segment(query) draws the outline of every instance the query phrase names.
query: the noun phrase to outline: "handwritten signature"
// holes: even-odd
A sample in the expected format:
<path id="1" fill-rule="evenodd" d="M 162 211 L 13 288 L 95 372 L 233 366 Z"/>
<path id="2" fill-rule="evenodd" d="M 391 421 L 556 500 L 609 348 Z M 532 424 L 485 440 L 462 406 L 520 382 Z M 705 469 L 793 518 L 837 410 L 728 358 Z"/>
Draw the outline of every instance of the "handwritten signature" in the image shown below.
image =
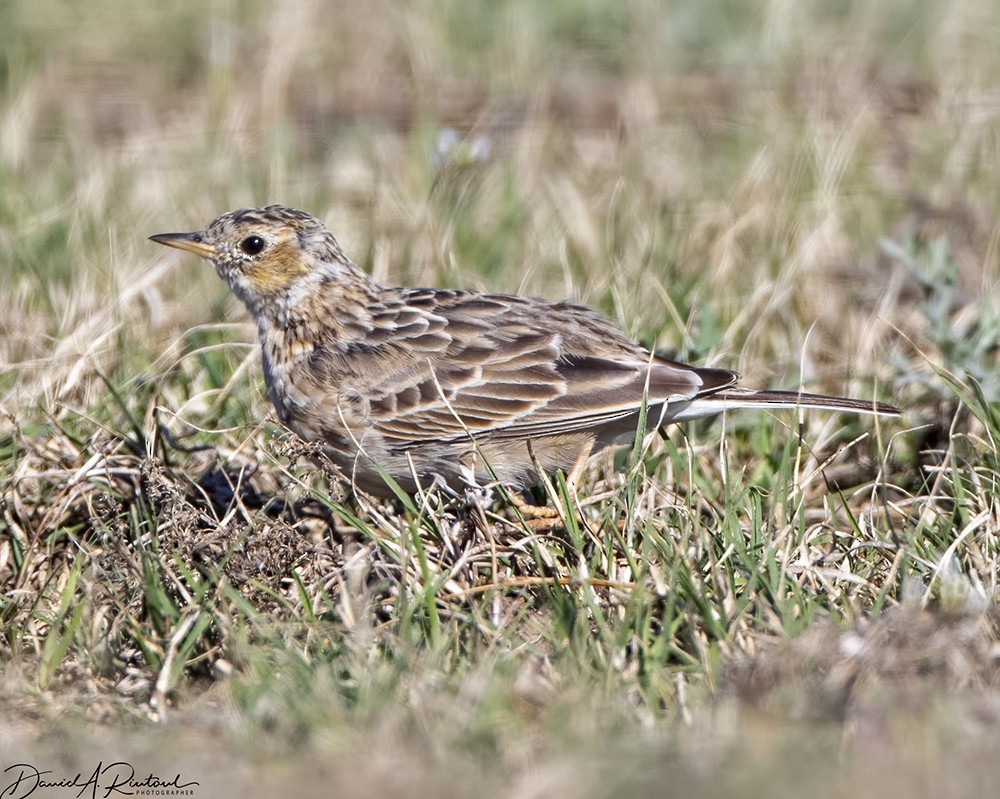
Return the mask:
<path id="1" fill-rule="evenodd" d="M 74 790 L 76 799 L 88 795 L 93 799 L 108 799 L 113 795 L 138 795 L 164 797 L 194 795 L 193 787 L 200 784 L 196 781 L 182 782 L 180 773 L 170 779 L 164 779 L 151 773 L 137 780 L 134 767 L 126 761 L 119 761 L 105 765 L 102 760 L 88 777 L 82 771 L 71 777 L 52 777 L 53 770 L 41 770 L 32 764 L 22 763 L 9 766 L 2 772 L 12 780 L 0 790 L 0 799 L 24 799 L 40 788 L 60 788 Z"/>

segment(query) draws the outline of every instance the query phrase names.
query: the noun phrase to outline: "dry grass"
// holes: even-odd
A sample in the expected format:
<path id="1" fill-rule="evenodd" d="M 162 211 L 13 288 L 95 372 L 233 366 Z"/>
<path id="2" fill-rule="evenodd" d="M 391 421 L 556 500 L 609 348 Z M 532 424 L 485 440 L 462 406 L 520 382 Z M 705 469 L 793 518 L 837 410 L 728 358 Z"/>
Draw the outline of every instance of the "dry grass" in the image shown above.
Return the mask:
<path id="1" fill-rule="evenodd" d="M 966 767 L 997 734 L 994 605 L 998 571 L 997 189 L 995 14 L 974 3 L 756 4 L 551 3 L 290 3 L 138 10 L 120 0 L 78 10 L 39 0 L 0 9 L 0 181 L 0 576 L 5 676 L 0 750 L 57 758 L 42 741 L 54 729 L 67 737 L 60 769 L 117 751 L 206 773 L 199 742 L 218 747 L 217 786 L 348 786 L 344 774 L 356 766 L 377 789 L 446 795 L 478 778 L 485 793 L 601 793 L 612 782 L 651 794 L 665 779 L 707 796 L 747 784 L 863 793 L 881 757 L 913 785 L 942 785 L 955 773 L 974 787 L 981 771 Z M 252 325 L 209 269 L 146 242 L 149 233 L 198 227 L 226 209 L 273 202 L 298 206 L 325 218 L 353 258 L 385 282 L 472 287 L 586 301 L 650 344 L 684 357 L 741 368 L 748 383 L 890 398 L 907 409 L 901 422 L 749 415 L 688 427 L 591 465 L 582 517 L 559 529 L 531 530 L 506 505 L 470 510 L 431 496 L 388 505 L 349 495 L 328 468 L 273 421 L 259 385 Z M 929 774 L 913 765 L 928 754 L 951 754 L 964 770 Z M 831 744 L 856 768 L 836 776 L 818 765 Z"/>

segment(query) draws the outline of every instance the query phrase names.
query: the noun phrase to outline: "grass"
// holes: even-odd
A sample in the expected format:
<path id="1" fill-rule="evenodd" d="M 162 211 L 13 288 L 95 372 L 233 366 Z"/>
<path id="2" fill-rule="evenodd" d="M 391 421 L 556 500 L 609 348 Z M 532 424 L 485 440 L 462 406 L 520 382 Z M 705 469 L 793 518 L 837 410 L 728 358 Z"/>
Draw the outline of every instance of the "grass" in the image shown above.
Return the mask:
<path id="1" fill-rule="evenodd" d="M 470 783 L 494 794 L 661 792 L 664 783 L 697 795 L 872 792 L 878 776 L 915 791 L 974 791 L 989 783 L 995 739 L 998 441 L 995 128 L 996 14 L 970 2 L 740 4 L 689 2 L 486 3 L 178 4 L 156 11 L 113 0 L 88 8 L 37 0 L 0 6 L 0 543 L 1 750 L 60 771 L 121 757 L 160 773 L 183 771 L 209 792 L 263 795 L 291 782 L 304 791 L 466 794 Z M 566 524 L 548 531 L 529 530 L 504 502 L 476 511 L 430 495 L 380 504 L 348 493 L 328 465 L 274 421 L 261 387 L 253 326 L 209 268 L 145 241 L 150 233 L 198 228 L 226 209 L 271 202 L 299 206 L 324 218 L 356 261 L 384 282 L 465 287 L 579 300 L 613 318 L 645 343 L 682 358 L 741 369 L 746 383 L 888 398 L 905 408 L 901 421 L 750 413 L 673 429 L 590 464 L 577 517 L 558 478 L 551 488 Z"/>

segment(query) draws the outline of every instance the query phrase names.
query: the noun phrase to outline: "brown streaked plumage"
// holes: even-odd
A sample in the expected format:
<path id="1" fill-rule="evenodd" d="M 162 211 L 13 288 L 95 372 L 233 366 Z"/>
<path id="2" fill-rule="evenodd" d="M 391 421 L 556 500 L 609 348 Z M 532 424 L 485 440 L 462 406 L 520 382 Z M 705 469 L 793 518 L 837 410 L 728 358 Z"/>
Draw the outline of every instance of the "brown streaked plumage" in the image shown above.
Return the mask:
<path id="1" fill-rule="evenodd" d="M 649 428 L 738 408 L 816 408 L 863 413 L 898 414 L 896 407 L 868 401 L 801 393 L 734 388 L 739 376 L 730 370 L 692 367 L 654 356 L 586 307 L 531 298 L 441 289 L 384 288 L 349 261 L 326 226 L 305 212 L 274 205 L 228 212 L 197 233 L 152 235 L 151 240 L 206 257 L 255 318 L 262 347 L 266 388 L 281 421 L 306 440 L 321 442 L 331 458 L 364 490 L 384 496 L 390 492 L 372 462 L 376 462 L 408 492 L 438 480 L 453 488 L 487 484 L 495 479 L 515 489 L 536 484 L 539 471 L 578 470 L 592 451 L 634 440 L 643 398 L 647 398 Z"/>

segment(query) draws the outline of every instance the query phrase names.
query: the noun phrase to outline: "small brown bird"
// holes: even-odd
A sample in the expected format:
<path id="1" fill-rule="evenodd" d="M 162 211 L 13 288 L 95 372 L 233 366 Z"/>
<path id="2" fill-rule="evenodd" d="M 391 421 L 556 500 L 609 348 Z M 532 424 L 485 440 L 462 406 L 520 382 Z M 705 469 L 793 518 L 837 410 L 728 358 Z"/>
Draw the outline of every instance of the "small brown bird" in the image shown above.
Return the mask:
<path id="1" fill-rule="evenodd" d="M 615 326 L 583 306 L 531 298 L 443 289 L 383 287 L 351 262 L 323 223 L 307 213 L 273 204 L 264 208 L 235 210 L 216 219 L 203 232 L 156 234 L 151 240 L 207 258 L 255 318 L 262 347 L 266 388 L 280 420 L 305 440 L 317 442 L 361 489 L 380 495 L 391 494 L 375 463 L 409 493 L 437 482 L 458 490 L 499 482 L 515 490 L 537 484 L 540 474 L 564 470 L 573 481 L 593 451 L 633 441 L 645 399 L 648 429 L 740 408 L 813 408 L 896 415 L 899 409 L 877 402 L 796 392 L 734 389 L 739 374 L 725 369 L 697 368 L 658 357 L 631 340 Z"/>

